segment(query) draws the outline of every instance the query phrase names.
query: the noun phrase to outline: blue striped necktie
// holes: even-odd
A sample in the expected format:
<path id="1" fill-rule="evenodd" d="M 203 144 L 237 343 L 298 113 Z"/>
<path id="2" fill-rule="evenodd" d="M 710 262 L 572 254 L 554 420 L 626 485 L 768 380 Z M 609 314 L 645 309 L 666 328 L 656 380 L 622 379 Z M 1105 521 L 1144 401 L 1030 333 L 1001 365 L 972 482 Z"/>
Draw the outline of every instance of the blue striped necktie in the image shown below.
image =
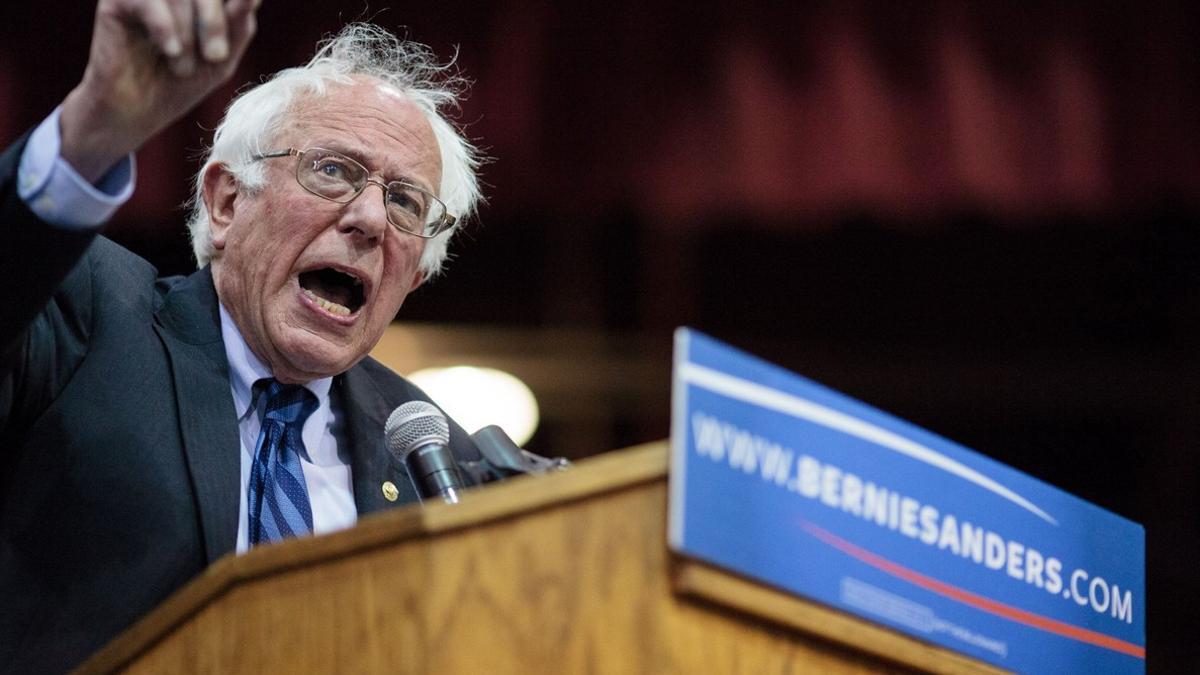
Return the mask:
<path id="1" fill-rule="evenodd" d="M 284 385 L 274 379 L 263 379 L 254 384 L 256 390 L 265 389 L 266 404 L 253 459 L 248 489 L 249 546 L 311 533 L 313 528 L 312 513 L 300 459 L 303 450 L 302 429 L 305 421 L 318 405 L 316 398 L 309 390 L 299 385 Z"/>

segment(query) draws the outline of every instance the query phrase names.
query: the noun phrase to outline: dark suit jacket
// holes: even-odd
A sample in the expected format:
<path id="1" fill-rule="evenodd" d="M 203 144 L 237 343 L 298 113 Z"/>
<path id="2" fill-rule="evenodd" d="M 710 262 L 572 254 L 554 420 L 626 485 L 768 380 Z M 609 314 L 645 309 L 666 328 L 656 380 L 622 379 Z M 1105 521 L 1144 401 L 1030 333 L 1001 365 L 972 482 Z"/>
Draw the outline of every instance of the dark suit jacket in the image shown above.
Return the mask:
<path id="1" fill-rule="evenodd" d="M 153 266 L 103 237 L 58 231 L 37 220 L 15 193 L 13 176 L 23 141 L 0 158 L 0 285 L 6 296 L 0 311 L 0 672 L 62 671 L 74 666 L 235 546 L 240 491 L 239 440 L 214 287 L 208 269 L 183 277 L 157 279 Z M 417 499 L 409 480 L 384 448 L 383 425 L 392 408 L 408 400 L 428 398 L 412 385 L 369 357 L 336 379 L 330 393 L 339 401 L 346 421 L 339 437 L 350 455 L 355 499 L 360 516 Z M 464 431 L 451 421 L 451 446 L 460 460 L 478 460 L 478 452 Z M 384 500 L 380 484 L 391 479 L 402 493 L 395 505 Z"/>

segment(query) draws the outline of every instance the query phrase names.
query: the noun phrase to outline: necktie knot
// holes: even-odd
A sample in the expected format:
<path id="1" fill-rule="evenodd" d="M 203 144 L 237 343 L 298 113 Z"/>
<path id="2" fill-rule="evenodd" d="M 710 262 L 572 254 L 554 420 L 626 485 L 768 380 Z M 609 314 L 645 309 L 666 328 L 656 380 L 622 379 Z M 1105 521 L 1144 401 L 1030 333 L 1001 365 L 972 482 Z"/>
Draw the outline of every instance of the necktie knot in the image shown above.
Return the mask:
<path id="1" fill-rule="evenodd" d="M 300 385 L 281 383 L 272 378 L 261 380 L 257 383 L 265 388 L 266 403 L 264 414 L 264 419 L 278 422 L 288 425 L 296 424 L 301 426 L 316 408 L 318 403 L 314 394 L 306 388 Z"/>

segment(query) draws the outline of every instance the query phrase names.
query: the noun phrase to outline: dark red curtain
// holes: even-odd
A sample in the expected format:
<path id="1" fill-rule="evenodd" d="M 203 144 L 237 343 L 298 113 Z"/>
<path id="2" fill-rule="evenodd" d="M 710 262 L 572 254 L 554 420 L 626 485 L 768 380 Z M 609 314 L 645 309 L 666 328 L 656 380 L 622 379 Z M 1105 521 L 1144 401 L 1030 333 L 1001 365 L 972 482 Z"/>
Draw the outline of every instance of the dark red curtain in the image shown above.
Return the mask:
<path id="1" fill-rule="evenodd" d="M 410 11 L 383 8 L 369 15 L 358 2 L 265 3 L 260 34 L 238 77 L 238 84 L 305 58 L 318 36 L 350 19 L 368 17 L 393 27 L 407 24 L 411 34 L 448 54 L 453 44 L 461 45 L 460 64 L 477 83 L 459 118 L 497 160 L 485 170 L 494 208 L 506 213 L 535 211 L 565 215 L 611 207 L 631 209 L 653 223 L 674 229 L 738 216 L 786 227 L 823 222 L 830 212 L 867 211 L 917 221 L 964 209 L 988 211 L 1003 220 L 1064 212 L 1093 215 L 1166 198 L 1190 200 L 1200 191 L 1200 65 L 1197 60 L 1199 10 L 1191 3 L 798 2 L 692 3 L 638 2 L 452 2 Z M 62 97 L 82 71 L 91 12 L 58 4 L 36 10 L 8 7 L 0 56 L 0 133 L 10 140 Z M 193 163 L 225 101 L 220 96 L 142 151 L 140 190 L 123 217 L 131 223 L 171 222 Z"/>

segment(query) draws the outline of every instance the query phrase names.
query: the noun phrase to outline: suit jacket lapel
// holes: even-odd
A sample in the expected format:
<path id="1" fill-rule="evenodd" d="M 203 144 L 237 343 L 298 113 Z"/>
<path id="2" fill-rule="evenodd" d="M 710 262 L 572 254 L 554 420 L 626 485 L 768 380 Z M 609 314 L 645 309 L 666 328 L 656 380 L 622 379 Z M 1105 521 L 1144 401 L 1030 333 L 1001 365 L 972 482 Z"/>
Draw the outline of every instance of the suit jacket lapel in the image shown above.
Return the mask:
<path id="1" fill-rule="evenodd" d="M 384 425 L 390 412 L 387 396 L 378 388 L 365 368 L 359 364 L 334 380 L 346 420 L 346 440 L 348 444 L 355 501 L 360 516 L 417 500 L 417 495 L 406 473 L 392 457 L 385 446 Z M 397 502 L 393 503 L 384 499 L 383 482 L 391 480 L 398 492 Z"/>
<path id="2" fill-rule="evenodd" d="M 218 303 L 209 268 L 204 268 L 172 286 L 158 314 L 155 328 L 169 353 L 185 457 L 196 493 L 207 556 L 210 564 L 235 549 L 240 498 L 240 443 L 236 413 L 230 393 L 229 368 L 221 335 Z M 345 439 L 350 460 L 354 495 L 359 516 L 417 501 L 417 495 L 405 471 L 386 450 L 383 429 L 390 410 L 388 396 L 380 389 L 366 368 L 359 364 L 335 379 L 335 391 L 346 420 Z M 383 481 L 391 481 L 399 493 L 395 503 L 384 498 Z"/>
<path id="3" fill-rule="evenodd" d="M 234 407 L 230 391 L 228 364 L 221 335 L 217 299 L 208 267 L 173 285 L 158 312 L 155 328 L 169 355 L 183 447 L 196 496 L 207 557 L 210 564 L 235 549 L 240 495 L 240 444 Z"/>

